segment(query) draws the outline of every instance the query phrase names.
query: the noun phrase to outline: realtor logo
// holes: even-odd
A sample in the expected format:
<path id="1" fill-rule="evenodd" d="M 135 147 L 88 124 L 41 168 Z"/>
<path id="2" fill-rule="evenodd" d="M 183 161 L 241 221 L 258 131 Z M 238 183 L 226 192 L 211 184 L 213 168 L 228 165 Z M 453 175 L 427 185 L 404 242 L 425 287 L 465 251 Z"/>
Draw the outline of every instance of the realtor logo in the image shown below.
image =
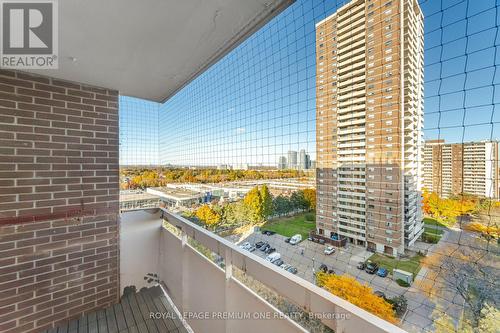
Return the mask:
<path id="1" fill-rule="evenodd" d="M 0 57 L 1 55 L 0 67 L 16 69 L 57 69 L 58 65 L 57 4 L 56 0 L 0 0 L 0 17 L 2 22 L 0 25 L 0 34 L 1 38 L 0 49 Z"/>

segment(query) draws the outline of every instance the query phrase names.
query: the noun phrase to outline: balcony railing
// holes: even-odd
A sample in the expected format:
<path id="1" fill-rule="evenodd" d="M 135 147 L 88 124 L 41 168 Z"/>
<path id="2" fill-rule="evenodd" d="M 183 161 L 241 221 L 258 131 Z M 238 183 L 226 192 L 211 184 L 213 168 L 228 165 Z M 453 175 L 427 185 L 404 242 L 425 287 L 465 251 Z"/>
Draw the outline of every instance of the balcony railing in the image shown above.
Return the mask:
<path id="1" fill-rule="evenodd" d="M 243 250 L 229 241 L 185 219 L 166 210 L 162 210 L 163 219 L 178 230 L 177 235 L 166 228 L 160 228 L 158 244 L 148 242 L 153 248 L 158 245 L 159 253 L 158 258 L 148 258 L 153 262 L 157 261 L 158 274 L 163 285 L 169 296 L 183 314 L 187 314 L 186 320 L 195 332 L 306 332 L 306 330 L 240 281 L 233 275 L 237 270 L 254 279 L 280 296 L 285 298 L 308 314 L 312 314 L 325 325 L 337 332 L 404 332 L 403 330 L 301 278 L 289 273 L 253 254 Z M 224 270 L 189 244 L 190 239 L 205 248 L 223 258 L 225 265 Z M 230 318 L 222 319 L 212 314 L 226 315 Z"/>

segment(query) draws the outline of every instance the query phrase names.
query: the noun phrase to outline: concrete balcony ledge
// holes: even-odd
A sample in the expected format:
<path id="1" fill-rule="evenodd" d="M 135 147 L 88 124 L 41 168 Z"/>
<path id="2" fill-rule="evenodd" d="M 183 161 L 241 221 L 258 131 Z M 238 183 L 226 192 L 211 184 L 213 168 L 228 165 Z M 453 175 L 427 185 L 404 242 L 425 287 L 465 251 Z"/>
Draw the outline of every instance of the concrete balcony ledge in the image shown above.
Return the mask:
<path id="1" fill-rule="evenodd" d="M 163 209 L 162 214 L 166 221 L 178 231 L 177 235 L 162 226 L 163 222 L 158 213 L 151 215 L 142 232 L 135 229 L 130 232 L 126 229 L 132 224 L 136 229 L 141 222 L 134 215 L 122 217 L 122 231 L 127 234 L 123 241 L 134 243 L 134 248 L 123 246 L 122 265 L 122 279 L 124 284 L 131 284 L 137 271 L 149 271 L 157 273 L 162 285 L 180 312 L 189 315 L 185 319 L 194 332 L 308 332 L 306 330 L 235 277 L 234 273 L 238 271 L 260 283 L 299 308 L 307 314 L 313 315 L 325 325 L 337 332 L 403 332 L 405 331 L 301 278 L 289 273 L 253 254 L 241 249 L 236 245 L 181 217 Z M 224 270 L 216 264 L 190 245 L 191 240 L 223 258 L 225 266 Z M 137 252 L 143 252 L 147 254 L 142 260 Z M 226 315 L 230 318 L 221 318 L 210 314 Z M 200 313 L 207 317 L 189 316 Z M 135 256 L 127 263 L 126 256 Z"/>

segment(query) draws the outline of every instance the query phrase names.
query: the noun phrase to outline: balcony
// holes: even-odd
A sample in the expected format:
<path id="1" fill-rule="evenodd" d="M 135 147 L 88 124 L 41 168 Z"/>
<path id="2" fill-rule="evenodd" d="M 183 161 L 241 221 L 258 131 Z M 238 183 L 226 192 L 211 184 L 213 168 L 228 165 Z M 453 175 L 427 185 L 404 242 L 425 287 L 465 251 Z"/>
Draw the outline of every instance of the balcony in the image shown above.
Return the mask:
<path id="1" fill-rule="evenodd" d="M 326 326 L 338 332 L 404 332 L 399 328 L 388 323 L 377 317 L 274 265 L 193 223 L 166 210 L 131 211 L 122 215 L 121 287 L 135 285 L 138 289 L 149 285 L 142 279 L 146 271 L 157 274 L 160 288 L 167 293 L 163 301 L 171 300 L 172 312 L 183 314 L 187 326 L 195 332 L 308 332 L 304 328 L 245 284 L 244 279 L 253 279 L 295 306 L 306 314 L 313 314 Z M 221 259 L 217 264 L 198 251 L 201 248 Z M 215 317 L 219 314 L 243 316 L 223 319 Z M 205 314 L 210 318 L 195 318 L 194 314 Z M 150 302 L 147 312 L 152 311 Z M 156 300 L 154 304 L 161 304 Z M 346 320 L 338 318 L 350 318 Z"/>

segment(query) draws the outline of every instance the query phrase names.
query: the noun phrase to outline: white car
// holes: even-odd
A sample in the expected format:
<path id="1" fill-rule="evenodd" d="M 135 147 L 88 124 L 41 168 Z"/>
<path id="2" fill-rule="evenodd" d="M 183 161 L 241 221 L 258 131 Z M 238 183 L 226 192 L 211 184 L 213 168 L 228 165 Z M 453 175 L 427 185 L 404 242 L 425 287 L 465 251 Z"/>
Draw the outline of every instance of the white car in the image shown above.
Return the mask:
<path id="1" fill-rule="evenodd" d="M 266 258 L 266 260 L 272 263 L 281 258 L 281 257 L 280 253 L 276 252 L 269 254 Z"/>
<path id="2" fill-rule="evenodd" d="M 335 248 L 332 246 L 327 246 L 324 251 L 325 256 L 326 255 L 330 255 L 334 253 L 335 252 Z"/>
<path id="3" fill-rule="evenodd" d="M 302 236 L 299 234 L 297 234 L 293 236 L 290 239 L 289 244 L 294 245 L 295 245 L 302 241 Z"/>

